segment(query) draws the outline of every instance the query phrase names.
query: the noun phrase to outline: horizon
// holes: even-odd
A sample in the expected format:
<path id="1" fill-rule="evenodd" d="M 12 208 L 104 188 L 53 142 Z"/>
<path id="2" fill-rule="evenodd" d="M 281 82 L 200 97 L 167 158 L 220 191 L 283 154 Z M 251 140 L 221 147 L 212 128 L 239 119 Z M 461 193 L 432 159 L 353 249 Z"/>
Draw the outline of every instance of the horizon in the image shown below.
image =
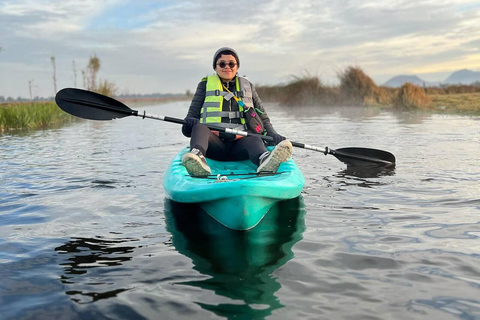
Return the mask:
<path id="1" fill-rule="evenodd" d="M 234 2 L 218 2 L 154 1 L 112 0 L 102 3 L 94 1 L 14 0 L 0 4 L 0 28 L 5 31 L 0 36 L 0 66 L 3 75 L 0 79 L 0 97 L 29 97 L 29 81 L 32 81 L 33 96 L 46 97 L 54 96 L 53 67 L 50 58 L 55 57 L 57 85 L 58 90 L 65 87 L 82 87 L 81 72 L 86 66 L 91 55 L 96 54 L 101 62 L 98 78 L 116 84 L 118 94 L 181 94 L 187 91 L 193 92 L 201 78 L 214 72 L 212 66 L 213 53 L 220 47 L 230 46 L 238 52 L 241 66 L 238 74 L 247 76 L 255 85 L 276 85 L 287 82 L 294 76 L 315 75 L 328 86 L 339 82 L 335 75 L 347 66 L 358 66 L 379 86 L 397 75 L 415 75 L 429 82 L 442 82 L 453 72 L 464 69 L 480 71 L 480 3 L 469 0 L 445 1 L 408 1 L 393 4 L 387 1 L 328 2 L 313 0 L 294 3 L 284 0 L 247 3 L 239 8 Z M 73 69 L 74 61 L 77 75 L 75 80 Z"/>
<path id="2" fill-rule="evenodd" d="M 117 92 L 113 97 L 122 98 L 129 98 L 137 96 L 138 99 L 144 98 L 148 100 L 148 96 L 154 96 L 149 98 L 155 99 L 160 98 L 164 98 L 170 96 L 179 96 L 186 95 L 186 92 L 181 93 L 161 92 L 139 93 L 123 93 Z M 405 78 L 416 77 L 420 80 L 425 82 L 423 83 L 434 87 L 438 85 L 457 85 L 452 83 L 450 84 L 445 82 L 447 78 L 442 81 L 437 81 L 433 82 L 427 81 L 414 74 L 410 75 L 403 74 L 394 76 L 381 84 L 375 83 L 378 86 L 383 86 L 390 87 L 389 82 L 403 77 Z M 0 94 L 1 102 L 14 101 L 30 101 L 30 99 L 26 97 L 18 97 L 4 96 Z M 55 96 L 35 96 L 34 99 L 40 101 L 54 100 Z M 457 72 L 466 71 L 471 71 L 475 72 L 480 73 L 480 71 L 476 71 L 468 69 L 461 69 L 451 73 L 450 76 Z M 279 83 L 272 86 L 279 86 L 284 85 L 284 83 Z M 191 90 L 189 94 L 194 94 Z M 477 85 L 476 83 L 472 83 L 472 85 Z M 409 82 L 411 81 L 405 81 L 402 83 Z M 330 84 L 324 84 L 328 86 Z M 400 85 L 394 87 L 400 87 Z"/>

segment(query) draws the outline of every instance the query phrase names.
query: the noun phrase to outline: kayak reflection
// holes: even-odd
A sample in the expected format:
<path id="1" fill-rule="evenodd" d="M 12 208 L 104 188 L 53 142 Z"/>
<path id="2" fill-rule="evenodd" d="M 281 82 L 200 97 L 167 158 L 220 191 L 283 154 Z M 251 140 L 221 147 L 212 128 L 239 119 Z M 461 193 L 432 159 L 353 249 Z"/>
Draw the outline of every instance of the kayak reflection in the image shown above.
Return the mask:
<path id="1" fill-rule="evenodd" d="M 196 302 L 201 307 L 223 317 L 262 318 L 271 314 L 273 310 L 284 307 L 275 295 L 281 287 L 272 273 L 294 256 L 292 249 L 293 245 L 302 239 L 302 234 L 305 229 L 304 220 L 305 209 L 302 197 L 284 201 L 273 206 L 262 221 L 254 228 L 248 231 L 242 232 L 229 229 L 221 225 L 198 207 L 191 204 L 182 204 L 165 199 L 165 212 L 167 229 L 172 235 L 172 243 L 178 252 L 190 258 L 194 265 L 194 269 L 211 277 L 205 280 L 182 282 L 177 284 L 196 287 L 215 292 L 216 295 L 232 299 L 231 303 L 214 304 L 201 302 Z"/>

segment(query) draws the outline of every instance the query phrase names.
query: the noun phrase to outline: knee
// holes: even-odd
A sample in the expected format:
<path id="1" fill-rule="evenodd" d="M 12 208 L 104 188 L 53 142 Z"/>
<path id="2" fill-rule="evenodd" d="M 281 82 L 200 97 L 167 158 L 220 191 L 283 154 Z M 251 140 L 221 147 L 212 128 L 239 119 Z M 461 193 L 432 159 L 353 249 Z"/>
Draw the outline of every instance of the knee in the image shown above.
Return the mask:
<path id="1" fill-rule="evenodd" d="M 198 123 L 199 124 L 194 125 L 192 129 L 192 135 L 195 134 L 208 133 L 210 130 L 206 125 Z"/>

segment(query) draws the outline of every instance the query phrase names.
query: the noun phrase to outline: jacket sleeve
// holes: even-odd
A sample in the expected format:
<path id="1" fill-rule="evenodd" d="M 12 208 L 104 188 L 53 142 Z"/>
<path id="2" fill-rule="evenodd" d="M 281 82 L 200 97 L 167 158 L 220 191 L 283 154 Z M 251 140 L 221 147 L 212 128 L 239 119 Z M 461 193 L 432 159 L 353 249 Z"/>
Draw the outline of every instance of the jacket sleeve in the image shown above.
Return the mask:
<path id="1" fill-rule="evenodd" d="M 262 102 L 260 98 L 253 85 L 252 83 L 252 93 L 254 108 L 255 108 L 261 111 L 260 118 L 262 119 L 264 126 L 265 130 L 267 131 L 267 135 L 271 135 L 272 133 L 276 133 L 271 123 L 267 113 L 263 106 Z"/>
<path id="2" fill-rule="evenodd" d="M 195 118 L 200 119 L 201 114 L 200 113 L 205 99 L 206 91 L 206 81 L 202 80 L 198 85 L 195 93 L 193 97 L 188 111 L 186 117 L 191 117 Z M 182 129 L 182 134 L 187 137 L 191 137 L 191 128 L 183 124 Z"/>

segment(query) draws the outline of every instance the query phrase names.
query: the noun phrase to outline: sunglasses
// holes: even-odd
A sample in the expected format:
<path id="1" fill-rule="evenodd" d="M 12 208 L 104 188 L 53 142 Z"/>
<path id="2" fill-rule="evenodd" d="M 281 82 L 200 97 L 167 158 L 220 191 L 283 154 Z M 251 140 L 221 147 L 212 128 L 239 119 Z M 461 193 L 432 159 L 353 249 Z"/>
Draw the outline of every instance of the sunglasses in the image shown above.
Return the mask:
<path id="1" fill-rule="evenodd" d="M 227 66 L 232 69 L 237 65 L 237 64 L 231 61 L 227 63 L 223 61 L 221 61 L 221 62 L 217 64 L 220 68 L 226 68 L 226 66 Z"/>

